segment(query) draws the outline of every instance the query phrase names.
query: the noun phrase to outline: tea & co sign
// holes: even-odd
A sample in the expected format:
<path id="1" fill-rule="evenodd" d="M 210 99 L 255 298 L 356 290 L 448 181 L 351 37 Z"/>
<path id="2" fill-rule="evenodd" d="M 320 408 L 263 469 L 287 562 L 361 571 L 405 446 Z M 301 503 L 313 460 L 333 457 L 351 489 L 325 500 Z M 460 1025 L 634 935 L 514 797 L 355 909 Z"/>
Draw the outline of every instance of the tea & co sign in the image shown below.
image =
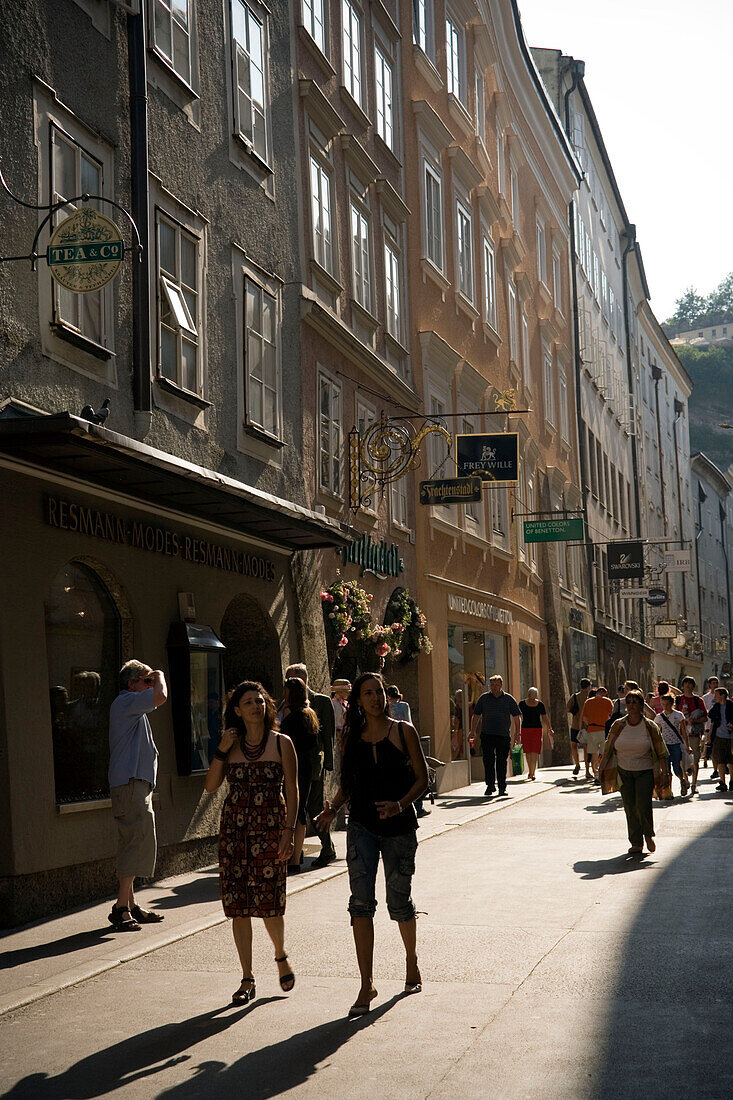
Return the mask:
<path id="1" fill-rule="evenodd" d="M 124 256 L 124 246 L 119 229 L 110 219 L 90 207 L 82 207 L 59 224 L 51 237 L 47 251 L 47 259 L 51 275 L 59 285 L 75 293 L 89 293 L 101 289 L 117 275 Z"/>

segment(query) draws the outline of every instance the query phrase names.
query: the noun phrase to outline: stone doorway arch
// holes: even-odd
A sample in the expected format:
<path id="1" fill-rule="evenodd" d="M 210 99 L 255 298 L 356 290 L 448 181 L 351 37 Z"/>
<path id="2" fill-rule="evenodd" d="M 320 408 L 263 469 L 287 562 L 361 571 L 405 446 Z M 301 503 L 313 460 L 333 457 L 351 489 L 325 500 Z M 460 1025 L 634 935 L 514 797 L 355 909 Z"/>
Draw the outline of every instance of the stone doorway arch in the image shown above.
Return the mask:
<path id="1" fill-rule="evenodd" d="M 225 688 L 227 692 L 245 679 L 258 680 L 275 699 L 279 698 L 282 688 L 282 661 L 279 637 L 271 620 L 257 599 L 245 593 L 240 593 L 231 600 L 223 615 L 219 635 L 226 648 L 223 658 L 223 667 Z"/>

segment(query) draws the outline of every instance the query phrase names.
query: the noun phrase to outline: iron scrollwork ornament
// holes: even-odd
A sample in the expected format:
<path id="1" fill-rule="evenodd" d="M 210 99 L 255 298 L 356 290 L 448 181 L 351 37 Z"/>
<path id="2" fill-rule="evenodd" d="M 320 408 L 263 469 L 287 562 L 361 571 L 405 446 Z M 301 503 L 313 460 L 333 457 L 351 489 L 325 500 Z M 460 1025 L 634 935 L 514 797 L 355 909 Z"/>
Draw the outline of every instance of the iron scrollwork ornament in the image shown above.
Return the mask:
<path id="1" fill-rule="evenodd" d="M 421 461 L 420 445 L 429 434 L 437 432 L 444 436 L 449 450 L 452 446 L 452 436 L 442 424 L 426 420 L 418 430 L 411 420 L 385 417 L 383 413 L 379 420 L 369 426 L 363 435 L 355 426 L 349 434 L 349 475 L 350 507 L 355 513 L 361 506 L 372 507 L 375 490 L 379 495 L 380 502 L 384 497 L 385 487 L 401 479 L 412 469 L 419 467 Z"/>

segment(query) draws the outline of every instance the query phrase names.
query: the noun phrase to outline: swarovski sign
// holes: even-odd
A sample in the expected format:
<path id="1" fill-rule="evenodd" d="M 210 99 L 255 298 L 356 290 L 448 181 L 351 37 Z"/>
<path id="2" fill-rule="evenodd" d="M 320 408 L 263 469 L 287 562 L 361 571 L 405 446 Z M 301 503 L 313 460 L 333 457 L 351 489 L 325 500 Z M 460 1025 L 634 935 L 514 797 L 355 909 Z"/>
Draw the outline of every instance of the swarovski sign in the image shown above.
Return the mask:
<path id="1" fill-rule="evenodd" d="M 642 542 L 614 542 L 607 545 L 607 576 L 611 580 L 643 579 L 644 573 L 644 546 Z"/>

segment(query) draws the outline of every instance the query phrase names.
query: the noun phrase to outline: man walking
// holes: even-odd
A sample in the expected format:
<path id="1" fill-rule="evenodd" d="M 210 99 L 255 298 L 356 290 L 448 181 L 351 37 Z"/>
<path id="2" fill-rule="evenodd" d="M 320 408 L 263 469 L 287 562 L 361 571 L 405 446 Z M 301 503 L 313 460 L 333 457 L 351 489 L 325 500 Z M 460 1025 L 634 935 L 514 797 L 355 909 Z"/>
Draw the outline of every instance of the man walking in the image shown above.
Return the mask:
<path id="1" fill-rule="evenodd" d="M 501 675 L 494 675 L 489 679 L 490 691 L 481 695 L 474 705 L 472 732 L 473 738 L 481 720 L 481 741 L 487 797 L 494 796 L 496 785 L 500 796 L 506 796 L 507 764 L 511 744 L 519 739 L 520 733 L 521 712 L 515 699 L 503 690 L 503 681 Z"/>
<path id="2" fill-rule="evenodd" d="M 589 694 L 591 683 L 588 678 L 581 678 L 579 689 L 570 698 L 565 709 L 570 716 L 571 752 L 574 764 L 573 775 L 577 776 L 580 771 L 580 761 L 578 735 L 580 731 L 580 723 L 582 711 Z M 585 762 L 586 778 L 590 780 L 590 757 L 586 750 L 585 754 Z"/>
<path id="3" fill-rule="evenodd" d="M 719 783 L 716 790 L 720 792 L 726 792 L 729 788 L 727 781 L 729 780 L 730 790 L 733 791 L 733 754 L 731 750 L 733 733 L 733 703 L 729 698 L 727 688 L 716 687 L 714 694 L 715 701 L 709 711 L 711 726 L 712 758 L 713 766 L 717 768 L 719 779 Z"/>
<path id="4" fill-rule="evenodd" d="M 599 766 L 605 740 L 606 723 L 610 717 L 613 709 L 613 705 L 604 686 L 598 686 L 594 696 L 587 699 L 581 713 L 581 728 L 585 731 L 586 773 L 588 778 L 588 760 L 590 759 L 595 785 L 600 785 Z"/>
<path id="5" fill-rule="evenodd" d="M 308 673 L 305 663 L 297 663 L 289 666 L 285 674 L 286 679 L 293 677 L 300 679 L 306 686 L 310 707 L 315 711 L 319 724 L 318 742 L 314 751 L 312 777 L 307 808 L 307 812 L 313 822 L 324 809 L 324 787 L 325 773 L 333 771 L 334 759 L 335 720 L 333 704 L 329 696 L 311 691 L 308 686 Z M 329 829 L 317 834 L 321 844 L 321 851 L 311 864 L 311 869 L 320 869 L 335 861 L 337 857 Z"/>
<path id="6" fill-rule="evenodd" d="M 709 713 L 716 701 L 716 692 L 719 686 L 719 681 L 718 677 L 713 675 L 707 679 L 708 689 L 703 695 L 702 698 L 709 715 Z M 706 743 L 703 758 L 703 767 L 707 767 L 707 761 L 711 758 L 713 738 L 710 717 L 705 726 Z"/>
<path id="7" fill-rule="evenodd" d="M 167 688 L 164 674 L 136 660 L 130 660 L 120 670 L 120 692 L 110 707 L 109 734 L 110 751 L 109 780 L 113 813 L 117 827 L 117 872 L 119 883 L 118 898 L 108 918 L 116 931 L 139 931 L 142 923 L 157 923 L 164 919 L 163 915 L 142 909 L 135 901 L 133 886 L 135 877 L 153 877 L 157 852 L 152 793 L 156 782 L 158 754 L 147 715 L 167 701 Z"/>
<path id="8" fill-rule="evenodd" d="M 691 790 L 692 795 L 696 793 L 701 750 L 707 718 L 707 709 L 702 699 L 695 694 L 696 682 L 692 676 L 685 676 L 682 681 L 682 694 L 677 697 L 677 707 L 683 714 L 688 726 L 689 736 L 693 757 L 693 776 Z"/>

